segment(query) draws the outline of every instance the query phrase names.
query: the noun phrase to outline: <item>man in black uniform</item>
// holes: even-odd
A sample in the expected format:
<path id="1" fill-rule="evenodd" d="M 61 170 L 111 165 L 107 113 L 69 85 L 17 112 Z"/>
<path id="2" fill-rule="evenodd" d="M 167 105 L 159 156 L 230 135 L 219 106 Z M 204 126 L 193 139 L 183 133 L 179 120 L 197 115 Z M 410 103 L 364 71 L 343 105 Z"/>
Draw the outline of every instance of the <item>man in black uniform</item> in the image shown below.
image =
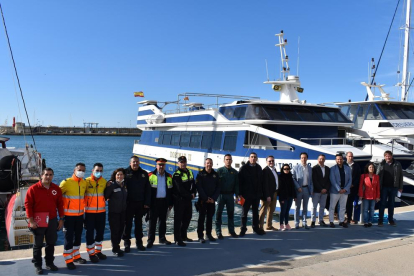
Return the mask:
<path id="1" fill-rule="evenodd" d="M 192 171 L 186 168 L 187 164 L 187 160 L 185 156 L 180 156 L 178 159 L 178 169 L 173 175 L 174 215 L 174 235 L 175 243 L 180 246 L 186 246 L 185 241 L 193 241 L 187 237 L 187 230 L 191 220 L 192 214 L 192 202 L 191 200 L 195 198 L 196 194 L 196 190 L 195 183 Z"/>
<path id="2" fill-rule="evenodd" d="M 240 194 L 245 200 L 243 206 L 241 218 L 242 218 L 242 223 L 240 235 L 242 237 L 244 236 L 247 230 L 247 217 L 250 206 L 252 209 L 252 218 L 253 216 L 252 226 L 253 230 L 256 234 L 261 235 L 265 234 L 264 230 L 259 228 L 259 217 L 258 210 L 260 199 L 262 195 L 262 170 L 261 166 L 257 162 L 258 158 L 256 153 L 252 152 L 249 157 L 249 161 L 244 165 L 240 168 L 239 175 Z"/>
<path id="3" fill-rule="evenodd" d="M 205 219 L 207 214 L 206 232 L 206 236 L 211 242 L 216 240 L 212 235 L 212 222 L 215 211 L 215 203 L 220 194 L 219 179 L 219 175 L 212 169 L 213 163 L 212 158 L 207 158 L 205 161 L 205 167 L 202 171 L 198 173 L 196 180 L 196 184 L 197 190 L 199 194 L 198 207 L 199 215 L 197 231 L 198 235 L 199 242 L 204 243 L 205 241 L 203 236 Z"/>
<path id="4" fill-rule="evenodd" d="M 149 181 L 148 173 L 139 166 L 140 164 L 138 156 L 132 156 L 130 160 L 130 166 L 126 169 L 125 184 L 128 191 L 125 229 L 123 237 L 125 249 L 126 253 L 130 252 L 132 223 L 135 217 L 135 236 L 137 249 L 144 251 L 145 249 L 142 242 L 143 233 L 142 230 L 142 218 L 144 214 L 144 208 L 148 209 L 150 205 L 151 195 L 151 187 Z"/>
<path id="5" fill-rule="evenodd" d="M 360 214 L 360 205 L 356 204 L 359 199 L 358 193 L 359 189 L 359 185 L 361 173 L 361 170 L 358 164 L 354 162 L 353 158 L 353 154 L 350 150 L 346 155 L 347 162 L 345 164 L 351 168 L 352 174 L 352 182 L 350 192 L 348 196 L 346 208 L 347 219 L 346 223 L 350 224 L 352 220 L 356 224 L 358 223 Z"/>
<path id="6" fill-rule="evenodd" d="M 172 190 L 173 190 L 172 177 L 170 174 L 165 171 L 165 167 L 167 160 L 163 158 L 157 158 L 156 161 L 156 168 L 153 172 L 149 173 L 149 179 L 151 187 L 151 203 L 149 216 L 149 220 L 148 239 L 147 248 L 151 248 L 155 240 L 155 234 L 157 222 L 159 227 L 159 243 L 169 245 L 172 243 L 166 239 L 166 227 L 167 211 L 172 209 L 173 205 Z"/>

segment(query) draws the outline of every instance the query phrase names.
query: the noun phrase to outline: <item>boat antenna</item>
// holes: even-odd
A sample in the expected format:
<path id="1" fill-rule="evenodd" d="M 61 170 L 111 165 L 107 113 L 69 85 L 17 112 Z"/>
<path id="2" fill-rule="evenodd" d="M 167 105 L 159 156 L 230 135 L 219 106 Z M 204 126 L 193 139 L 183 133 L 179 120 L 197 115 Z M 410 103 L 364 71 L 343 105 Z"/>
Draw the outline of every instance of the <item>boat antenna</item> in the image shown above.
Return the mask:
<path id="1" fill-rule="evenodd" d="M 268 65 L 267 60 L 266 58 L 265 61 L 266 67 L 267 81 L 269 81 Z"/>
<path id="2" fill-rule="evenodd" d="M 405 38 L 404 43 L 404 48 L 403 65 L 403 69 L 401 85 L 401 101 L 407 101 L 407 97 L 408 89 L 407 90 L 409 79 L 408 63 L 409 47 L 409 35 L 410 29 L 411 7 L 411 1 L 407 1 L 406 16 L 406 21 L 404 27 Z"/>
<path id="3" fill-rule="evenodd" d="M 298 37 L 298 50 L 297 65 L 297 76 L 299 76 L 299 60 L 300 54 L 299 56 L 300 52 L 300 37 Z"/>
<path id="4" fill-rule="evenodd" d="M 397 12 L 400 1 L 401 0 L 398 0 L 398 1 L 393 17 L 387 34 L 386 39 L 383 46 L 381 53 L 375 68 L 371 82 L 371 86 L 374 83 L 377 70 L 378 70 L 381 59 L 387 42 L 395 17 L 396 13 Z M 366 95 L 365 101 L 369 100 L 368 99 L 368 95 Z M 411 0 L 407 0 L 409 1 Z"/>
<path id="5" fill-rule="evenodd" d="M 34 137 L 33 134 L 32 129 L 25 102 L 20 82 L 18 75 L 16 66 L 12 50 L 10 40 L 8 34 L 4 16 L 1 4 L 0 2 L 0 10 L 2 17 L 4 27 L 7 40 L 10 53 L 14 68 L 15 73 L 17 80 L 23 104 L 25 110 L 26 118 L 27 118 L 31 136 L 32 138 L 34 147 L 36 151 L 38 151 L 37 150 Z M 23 129 L 23 133 L 24 135 L 24 131 Z"/>

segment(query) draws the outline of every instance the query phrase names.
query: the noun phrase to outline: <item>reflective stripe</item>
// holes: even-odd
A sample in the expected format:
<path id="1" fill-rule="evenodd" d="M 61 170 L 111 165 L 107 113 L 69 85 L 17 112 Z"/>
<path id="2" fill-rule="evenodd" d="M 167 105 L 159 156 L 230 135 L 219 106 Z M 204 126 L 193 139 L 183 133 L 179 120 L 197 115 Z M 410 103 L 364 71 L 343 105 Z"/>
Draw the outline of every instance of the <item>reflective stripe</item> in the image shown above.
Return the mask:
<path id="1" fill-rule="evenodd" d="M 81 249 L 80 248 L 80 246 L 73 246 L 73 251 Z"/>
<path id="2" fill-rule="evenodd" d="M 85 197 L 83 196 L 78 196 L 80 195 L 75 196 L 63 195 L 63 198 L 74 199 L 82 199 Z"/>
<path id="3" fill-rule="evenodd" d="M 73 249 L 67 249 L 69 250 L 65 250 L 64 249 L 63 254 L 71 254 L 73 251 Z"/>
<path id="4" fill-rule="evenodd" d="M 105 207 L 97 207 L 99 208 L 95 207 L 85 207 L 85 211 L 92 210 L 99 210 L 97 211 L 101 210 L 105 210 Z"/>
<path id="5" fill-rule="evenodd" d="M 64 209 L 64 212 L 67 213 L 83 213 L 83 210 L 78 210 Z"/>
<path id="6" fill-rule="evenodd" d="M 94 243 L 90 245 L 87 245 L 87 249 L 90 249 L 95 247 L 95 243 Z"/>
<path id="7" fill-rule="evenodd" d="M 88 196 L 93 197 L 100 196 L 104 196 L 104 193 L 94 193 L 96 194 L 92 193 L 85 193 L 85 197 Z"/>

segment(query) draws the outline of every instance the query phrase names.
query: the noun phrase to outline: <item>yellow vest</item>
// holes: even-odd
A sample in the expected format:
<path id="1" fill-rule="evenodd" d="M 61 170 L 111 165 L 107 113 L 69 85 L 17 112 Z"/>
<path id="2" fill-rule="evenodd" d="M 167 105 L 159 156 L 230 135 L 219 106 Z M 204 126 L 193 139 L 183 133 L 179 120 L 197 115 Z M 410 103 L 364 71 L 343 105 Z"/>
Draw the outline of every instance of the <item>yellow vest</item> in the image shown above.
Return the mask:
<path id="1" fill-rule="evenodd" d="M 64 205 L 64 210 L 65 216 L 79 216 L 84 214 L 84 209 L 85 205 L 84 202 L 84 198 L 86 190 L 87 185 L 85 179 L 76 179 L 73 177 L 62 181 L 60 185 L 62 192 L 63 201 Z"/>
<path id="2" fill-rule="evenodd" d="M 94 177 L 91 176 L 85 179 L 87 183 L 86 191 L 85 196 L 85 212 L 88 213 L 99 213 L 104 212 L 106 211 L 105 207 L 106 205 L 104 195 L 104 189 L 105 191 L 107 181 L 103 178 L 102 177 L 98 179 L 98 183 L 96 182 Z"/>

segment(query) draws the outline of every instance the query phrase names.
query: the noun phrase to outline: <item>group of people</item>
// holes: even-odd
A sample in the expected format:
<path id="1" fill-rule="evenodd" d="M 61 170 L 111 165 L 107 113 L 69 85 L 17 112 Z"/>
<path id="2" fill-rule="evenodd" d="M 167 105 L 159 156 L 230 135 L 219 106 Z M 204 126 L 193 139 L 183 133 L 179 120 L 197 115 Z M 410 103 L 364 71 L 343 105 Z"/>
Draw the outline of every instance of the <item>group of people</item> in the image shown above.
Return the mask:
<path id="1" fill-rule="evenodd" d="M 384 209 L 388 204 L 388 217 L 390 225 L 396 226 L 393 216 L 394 199 L 398 191 L 402 191 L 402 165 L 392 157 L 392 152 L 385 151 L 384 159 L 376 170 L 373 163 L 368 163 L 362 175 L 358 164 L 354 163 L 352 151 L 347 153 L 345 163 L 342 154 L 336 155 L 336 164 L 330 168 L 325 165 L 325 157 L 322 153 L 318 158 L 318 164 L 312 167 L 307 163 L 308 153 L 300 153 L 300 163 L 292 168 L 287 164 L 282 165 L 280 175 L 276 170 L 274 156 L 266 157 L 266 167 L 262 168 L 257 162 L 258 158 L 256 153 L 250 153 L 248 162 L 238 171 L 232 167 L 232 157 L 229 153 L 224 156 L 224 166 L 214 171 L 213 160 L 209 158 L 205 159 L 204 169 L 198 173 L 196 179 L 191 170 L 187 168 L 187 160 L 185 156 L 178 157 L 178 168 L 172 175 L 165 171 L 167 160 L 163 158 L 156 159 L 156 169 L 148 173 L 140 167 L 140 162 L 138 156 L 131 156 L 129 167 L 116 169 L 108 182 L 102 176 L 104 166 L 100 163 L 94 164 L 91 175 L 85 179 L 86 166 L 82 162 L 75 165 L 72 177 L 65 179 L 59 186 L 51 182 L 54 174 L 52 168 L 46 168 L 42 171 L 41 180 L 29 188 L 25 200 L 25 206 L 30 228 L 34 235 L 33 261 L 37 274 L 42 274 L 42 247 L 45 239 L 45 255 L 46 269 L 53 271 L 59 270 L 54 264 L 54 248 L 57 238 L 57 230 L 64 229 L 64 247 L 63 256 L 68 269 L 77 269 L 75 264 L 83 264 L 87 262 L 79 253 L 83 228 L 86 228 L 86 248 L 90 261 L 95 263 L 108 258 L 101 252 L 106 219 L 106 205 L 108 205 L 108 219 L 111 233 L 112 253 L 120 257 L 131 250 L 131 234 L 133 222 L 135 232 L 136 248 L 142 251 L 152 247 L 155 241 L 155 232 L 158 224 L 159 243 L 169 245 L 173 242 L 166 240 L 166 222 L 168 214 L 174 206 L 174 242 L 179 246 L 186 246 L 186 242 L 194 241 L 186 235 L 192 216 L 192 201 L 198 193 L 198 200 L 194 205 L 199 214 L 197 230 L 198 242 L 212 241 L 224 239 L 222 232 L 222 214 L 225 207 L 227 210 L 229 235 L 234 238 L 245 236 L 247 229 L 247 216 L 251 208 L 253 231 L 259 235 L 264 235 L 266 230 L 278 230 L 273 224 L 273 215 L 278 197 L 280 205 L 280 231 L 286 231 L 292 228 L 289 224 L 289 211 L 294 200 L 296 205 L 294 227 L 299 230 L 301 219 L 303 228 L 315 227 L 317 218 L 320 226 L 328 226 L 324 221 L 324 209 L 328 203 L 329 212 L 329 227 L 335 227 L 334 214 L 338 209 L 339 225 L 346 228 L 351 222 L 358 223 L 358 213 L 359 203 L 363 202 L 363 219 L 365 228 L 371 226 L 375 203 L 380 202 L 378 226 L 383 226 Z M 241 225 L 239 234 L 235 232 L 234 219 L 235 202 L 242 204 Z M 146 247 L 143 245 L 142 216 L 148 215 L 148 237 Z M 308 202 L 312 197 L 311 227 L 307 225 L 306 217 Z M 41 224 L 42 213 L 47 215 L 47 225 Z M 212 235 L 214 213 L 217 238 Z M 119 247 L 122 239 L 124 243 L 124 251 Z"/>

